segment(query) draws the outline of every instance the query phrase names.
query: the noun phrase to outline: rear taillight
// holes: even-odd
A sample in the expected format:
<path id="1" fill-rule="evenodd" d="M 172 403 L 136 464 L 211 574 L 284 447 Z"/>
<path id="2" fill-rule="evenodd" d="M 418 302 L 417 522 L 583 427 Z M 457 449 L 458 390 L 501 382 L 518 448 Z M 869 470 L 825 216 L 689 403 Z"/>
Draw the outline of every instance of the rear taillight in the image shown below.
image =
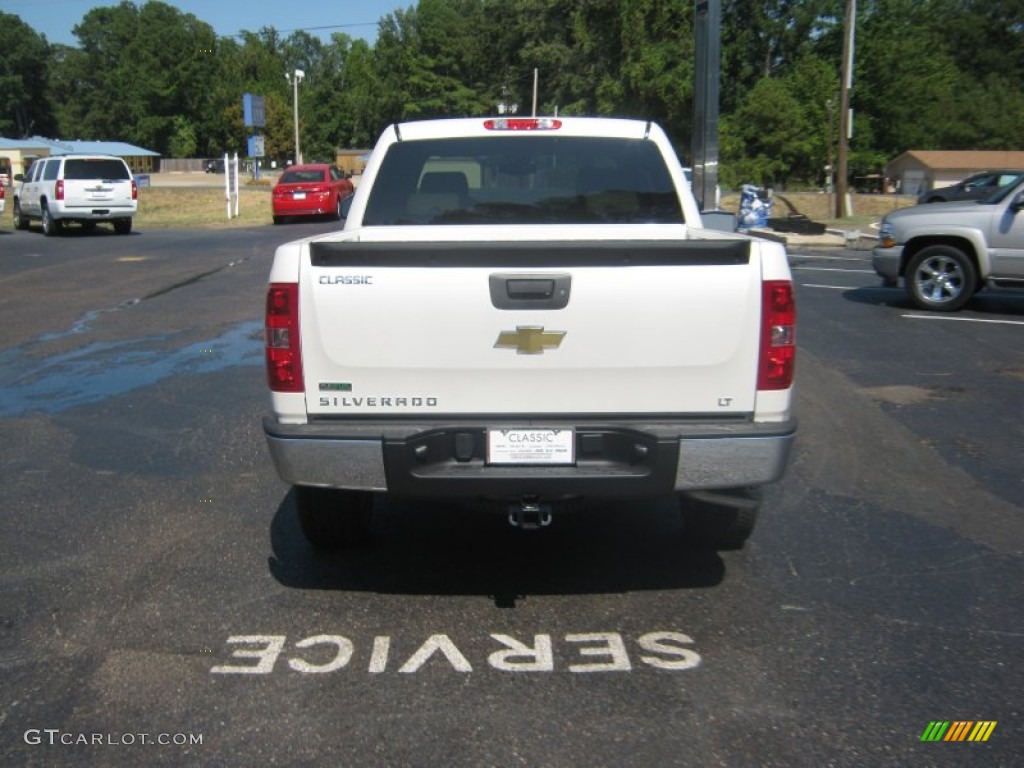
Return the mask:
<path id="1" fill-rule="evenodd" d="M 484 121 L 484 128 L 488 130 L 507 130 L 511 131 L 530 130 L 556 130 L 562 127 L 562 121 L 557 119 L 549 118 L 497 118 L 495 119 L 489 119 Z"/>
<path id="2" fill-rule="evenodd" d="M 57 180 L 55 188 L 55 200 L 64 200 L 64 180 Z"/>
<path id="3" fill-rule="evenodd" d="M 298 283 L 272 283 L 267 291 L 265 325 L 265 346 L 268 381 L 271 390 L 279 392 L 303 392 L 304 386 L 299 335 Z"/>
<path id="4" fill-rule="evenodd" d="M 4 186 L 1 180 L 0 183 L 0 199 L 4 199 L 5 193 Z"/>
<path id="5" fill-rule="evenodd" d="M 138 189 L 136 181 L 132 178 L 131 183 L 132 199 L 137 201 L 138 197 Z"/>
<path id="6" fill-rule="evenodd" d="M 762 318 L 758 390 L 783 390 L 792 386 L 795 366 L 795 302 L 791 281 L 770 280 L 763 283 L 762 296 Z"/>

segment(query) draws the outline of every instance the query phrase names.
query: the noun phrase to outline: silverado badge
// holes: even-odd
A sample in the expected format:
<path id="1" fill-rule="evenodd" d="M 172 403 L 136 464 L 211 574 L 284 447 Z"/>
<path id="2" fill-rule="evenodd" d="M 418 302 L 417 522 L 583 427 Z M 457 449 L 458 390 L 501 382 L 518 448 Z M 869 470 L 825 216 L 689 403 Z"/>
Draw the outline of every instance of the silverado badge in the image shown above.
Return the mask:
<path id="1" fill-rule="evenodd" d="M 547 331 L 541 326 L 517 326 L 515 331 L 501 331 L 493 348 L 501 348 L 516 349 L 517 354 L 526 354 L 530 355 L 543 354 L 544 350 L 558 348 L 566 332 L 562 331 Z"/>

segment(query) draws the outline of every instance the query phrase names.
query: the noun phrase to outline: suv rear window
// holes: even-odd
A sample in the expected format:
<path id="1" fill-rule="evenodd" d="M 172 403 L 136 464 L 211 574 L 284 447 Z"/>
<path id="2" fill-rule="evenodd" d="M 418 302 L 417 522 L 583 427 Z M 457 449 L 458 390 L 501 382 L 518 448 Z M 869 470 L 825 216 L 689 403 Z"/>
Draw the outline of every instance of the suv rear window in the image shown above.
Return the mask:
<path id="1" fill-rule="evenodd" d="M 65 180 L 89 180 L 93 179 L 116 180 L 127 180 L 131 178 L 127 167 L 123 161 L 115 159 L 106 159 L 102 158 L 92 159 L 77 158 L 65 160 L 64 176 Z"/>
<path id="2" fill-rule="evenodd" d="M 598 137 L 515 136 L 403 141 L 390 147 L 373 184 L 363 221 L 368 226 L 462 224 L 683 223 L 682 209 L 668 170 L 656 145 L 651 141 Z"/>

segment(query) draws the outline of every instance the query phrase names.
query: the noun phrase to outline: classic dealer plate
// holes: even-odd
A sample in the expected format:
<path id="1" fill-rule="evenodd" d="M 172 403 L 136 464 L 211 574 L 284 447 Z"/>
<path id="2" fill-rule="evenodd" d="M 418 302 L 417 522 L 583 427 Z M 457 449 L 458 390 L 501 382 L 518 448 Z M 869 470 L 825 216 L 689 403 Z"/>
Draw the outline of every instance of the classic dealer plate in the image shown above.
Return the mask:
<path id="1" fill-rule="evenodd" d="M 487 463 L 492 464 L 521 464 L 572 465 L 575 461 L 575 446 L 574 431 L 570 429 L 489 429 L 488 433 L 487 446 Z"/>

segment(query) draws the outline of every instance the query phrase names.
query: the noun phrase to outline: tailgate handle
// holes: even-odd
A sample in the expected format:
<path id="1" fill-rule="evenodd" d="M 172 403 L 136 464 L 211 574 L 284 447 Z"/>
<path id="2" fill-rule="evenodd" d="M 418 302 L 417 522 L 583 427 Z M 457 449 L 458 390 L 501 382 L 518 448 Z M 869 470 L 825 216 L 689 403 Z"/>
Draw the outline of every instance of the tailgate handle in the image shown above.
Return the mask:
<path id="1" fill-rule="evenodd" d="M 511 278 L 506 281 L 507 294 L 510 299 L 550 299 L 554 292 L 554 280 L 550 279 Z"/>
<path id="2" fill-rule="evenodd" d="M 540 274 L 506 273 L 494 273 L 489 276 L 489 286 L 492 305 L 498 309 L 517 310 L 563 309 L 568 304 L 571 285 L 571 275 L 546 273 Z"/>

